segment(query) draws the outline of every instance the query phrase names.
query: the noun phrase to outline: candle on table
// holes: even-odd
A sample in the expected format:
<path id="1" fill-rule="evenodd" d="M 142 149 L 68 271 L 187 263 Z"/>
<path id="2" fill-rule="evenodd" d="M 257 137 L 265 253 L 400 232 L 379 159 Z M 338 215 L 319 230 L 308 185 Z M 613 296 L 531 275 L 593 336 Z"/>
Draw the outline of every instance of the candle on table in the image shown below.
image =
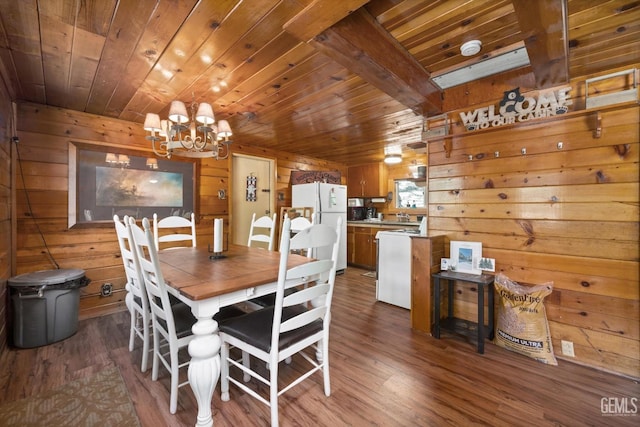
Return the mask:
<path id="1" fill-rule="evenodd" d="M 223 244 L 222 246 L 223 238 L 223 219 L 219 218 L 214 220 L 214 253 L 221 253 L 223 250 Z"/>

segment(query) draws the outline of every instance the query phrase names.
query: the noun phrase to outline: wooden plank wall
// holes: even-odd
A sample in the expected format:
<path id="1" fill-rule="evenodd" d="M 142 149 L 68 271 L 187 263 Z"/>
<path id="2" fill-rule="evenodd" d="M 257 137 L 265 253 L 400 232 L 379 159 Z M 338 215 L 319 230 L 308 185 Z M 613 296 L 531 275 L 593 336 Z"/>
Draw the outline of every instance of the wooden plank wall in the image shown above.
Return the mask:
<path id="1" fill-rule="evenodd" d="M 80 318 L 97 316 L 124 309 L 125 279 L 113 226 L 72 229 L 67 228 L 68 196 L 68 147 L 70 142 L 111 146 L 114 152 L 134 150 L 149 152 L 148 142 L 144 138 L 144 132 L 140 124 L 32 103 L 19 103 L 18 108 L 18 127 L 20 139 L 20 152 L 26 183 L 17 177 L 17 226 L 18 232 L 17 265 L 18 273 L 57 268 L 47 253 L 43 242 L 44 238 L 55 262 L 62 268 L 81 268 L 93 282 L 81 290 Z M 224 218 L 229 230 L 229 198 L 221 200 L 217 195 L 218 189 L 229 190 L 229 171 L 230 159 L 222 161 L 206 160 L 198 167 L 199 219 L 197 235 L 211 235 L 213 218 Z M 249 144 L 232 144 L 232 150 L 239 153 L 276 158 L 278 171 L 277 192 L 285 193 L 284 199 L 278 202 L 278 207 L 287 205 L 291 199 L 289 179 L 291 170 L 338 170 L 346 177 L 345 165 L 268 150 L 253 149 Z M 108 297 L 99 296 L 101 285 L 107 282 L 114 284 L 114 293 Z M 26 186 L 33 214 L 29 210 L 24 190 Z M 198 244 L 206 246 L 209 242 L 205 239 L 198 239 Z"/>
<path id="2" fill-rule="evenodd" d="M 640 377 L 639 240 L 639 112 L 638 103 L 626 103 L 616 107 L 573 112 L 561 117 L 542 119 L 521 124 L 467 133 L 459 122 L 451 138 L 452 150 L 448 158 L 442 140 L 429 141 L 429 233 L 447 234 L 448 240 L 479 241 L 483 243 L 483 256 L 496 259 L 496 270 L 521 283 L 536 284 L 554 282 L 554 291 L 545 301 L 556 357 L 637 378 Z M 456 289 L 456 314 L 471 320 L 476 316 L 476 295 L 465 286 Z M 575 358 L 562 356 L 561 340 L 574 342 Z M 601 136 L 596 136 L 598 113 L 601 118 Z"/>
<path id="3" fill-rule="evenodd" d="M 635 377 L 639 376 L 638 180 L 638 105 L 601 111 L 602 137 L 593 138 L 595 118 L 593 113 L 571 113 L 560 120 L 543 120 L 522 125 L 472 133 L 453 132 L 451 157 L 446 156 L 442 143 L 429 142 L 429 233 L 448 235 L 449 240 L 483 241 L 484 255 L 496 259 L 496 269 L 523 283 L 554 282 L 554 292 L 546 301 L 556 355 L 560 358 L 560 339 L 574 342 L 576 356 L 572 361 Z M 148 150 L 139 124 L 35 104 L 20 103 L 18 119 L 22 165 L 37 227 L 28 211 L 21 178 L 17 181 L 18 273 L 53 268 L 37 230 L 41 229 L 53 254 L 62 268 L 84 268 L 94 283 L 82 291 L 81 316 L 88 317 L 123 309 L 124 279 L 112 228 L 67 230 L 67 170 L 69 141 L 107 145 L 124 150 Z M 229 162 L 208 161 L 201 164 L 199 181 L 201 226 L 209 233 L 213 216 L 229 219 L 228 202 L 217 198 L 217 188 L 228 186 Z M 285 193 L 277 208 L 290 205 L 290 170 L 341 170 L 345 183 L 346 171 L 343 165 L 335 165 L 313 159 L 252 148 L 249 143 L 231 146 L 240 153 L 277 158 L 278 172 L 277 192 Z M 461 288 L 456 309 L 465 316 L 474 317 L 474 294 Z M 108 281 L 114 283 L 116 291 L 112 297 L 99 297 L 99 285 Z M 407 162 L 390 171 L 390 180 L 406 174 Z M 8 147 L 2 144 L 1 156 L 7 156 Z M 563 150 L 556 148 L 559 141 L 563 141 Z M 2 212 L 0 221 L 10 216 Z M 519 153 L 526 146 L 526 156 Z"/>
<path id="4" fill-rule="evenodd" d="M 7 280 L 12 276 L 11 265 L 11 256 L 13 244 L 12 235 L 12 223 L 11 216 L 12 210 L 11 195 L 12 191 L 11 166 L 11 152 L 12 104 L 1 78 L 0 79 L 0 203 L 0 354 L 6 349 L 8 334 L 7 328 L 9 312 L 8 307 L 8 293 Z"/>

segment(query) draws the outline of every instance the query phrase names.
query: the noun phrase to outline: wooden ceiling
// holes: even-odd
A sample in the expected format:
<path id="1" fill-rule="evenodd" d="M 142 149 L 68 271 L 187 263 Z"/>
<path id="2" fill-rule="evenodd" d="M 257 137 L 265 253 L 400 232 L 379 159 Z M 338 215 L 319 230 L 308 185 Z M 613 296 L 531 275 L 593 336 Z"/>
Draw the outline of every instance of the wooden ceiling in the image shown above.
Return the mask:
<path id="1" fill-rule="evenodd" d="M 350 164 L 382 160 L 385 147 L 402 146 L 420 141 L 423 115 L 433 115 L 475 102 L 491 102 L 499 96 L 472 83 L 441 91 L 431 77 L 525 45 L 532 65 L 484 79 L 486 89 L 501 79 L 531 89 L 561 85 L 571 79 L 638 63 L 640 55 L 640 2 L 633 0 L 422 0 L 0 0 L 0 72 L 13 98 L 142 123 L 148 111 L 166 116 L 172 99 L 212 103 L 217 119 L 229 119 L 235 143 L 258 146 Z M 462 57 L 459 46 L 472 39 L 482 40 L 482 51 L 474 57 Z"/>

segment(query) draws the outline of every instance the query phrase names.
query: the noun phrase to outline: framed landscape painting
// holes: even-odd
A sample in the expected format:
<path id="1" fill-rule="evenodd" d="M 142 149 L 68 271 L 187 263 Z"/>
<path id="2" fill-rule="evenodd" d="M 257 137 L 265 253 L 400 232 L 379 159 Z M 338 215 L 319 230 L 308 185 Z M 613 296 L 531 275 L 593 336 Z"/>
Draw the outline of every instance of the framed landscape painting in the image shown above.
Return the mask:
<path id="1" fill-rule="evenodd" d="M 155 212 L 161 217 L 172 215 L 188 216 L 194 209 L 195 179 L 195 162 L 159 159 L 152 155 L 148 156 L 107 152 L 81 144 L 70 144 L 69 155 L 69 228 L 82 224 L 94 224 L 112 222 L 114 214 L 132 216 L 138 219 L 145 217 L 151 218 Z"/>

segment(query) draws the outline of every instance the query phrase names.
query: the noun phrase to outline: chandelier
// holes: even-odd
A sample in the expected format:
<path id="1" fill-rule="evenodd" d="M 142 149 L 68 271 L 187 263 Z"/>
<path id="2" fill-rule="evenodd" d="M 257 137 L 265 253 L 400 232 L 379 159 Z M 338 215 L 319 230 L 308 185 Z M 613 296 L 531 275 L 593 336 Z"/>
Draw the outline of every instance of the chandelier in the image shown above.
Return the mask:
<path id="1" fill-rule="evenodd" d="M 173 156 L 196 158 L 213 158 L 219 160 L 227 159 L 229 152 L 229 138 L 232 134 L 229 124 L 226 120 L 219 120 L 216 125 L 212 106 L 207 103 L 190 103 L 190 116 L 183 102 L 175 100 L 171 102 L 168 120 L 161 120 L 158 114 L 147 113 L 144 124 L 144 130 L 151 132 L 146 138 L 151 141 L 153 151 L 157 156 L 169 158 Z"/>

